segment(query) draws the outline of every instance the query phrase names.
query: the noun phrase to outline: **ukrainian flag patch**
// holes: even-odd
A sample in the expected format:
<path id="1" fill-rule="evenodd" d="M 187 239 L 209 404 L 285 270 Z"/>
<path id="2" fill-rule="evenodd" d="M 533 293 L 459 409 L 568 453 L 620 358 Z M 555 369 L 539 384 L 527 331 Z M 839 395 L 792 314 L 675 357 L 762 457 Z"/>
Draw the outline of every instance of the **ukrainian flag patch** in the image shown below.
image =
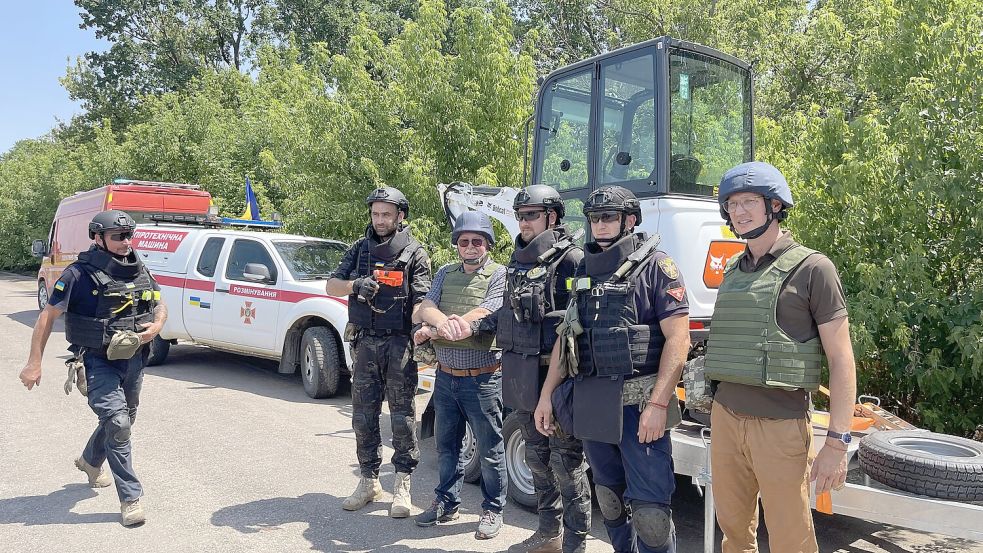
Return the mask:
<path id="1" fill-rule="evenodd" d="M 58 280 L 54 286 L 54 289 L 58 291 L 64 291 L 65 285 L 64 281 Z"/>
<path id="2" fill-rule="evenodd" d="M 206 302 L 201 301 L 200 297 L 191 296 L 189 299 L 189 303 L 191 306 L 198 307 L 204 309 L 210 309 L 210 304 Z"/>

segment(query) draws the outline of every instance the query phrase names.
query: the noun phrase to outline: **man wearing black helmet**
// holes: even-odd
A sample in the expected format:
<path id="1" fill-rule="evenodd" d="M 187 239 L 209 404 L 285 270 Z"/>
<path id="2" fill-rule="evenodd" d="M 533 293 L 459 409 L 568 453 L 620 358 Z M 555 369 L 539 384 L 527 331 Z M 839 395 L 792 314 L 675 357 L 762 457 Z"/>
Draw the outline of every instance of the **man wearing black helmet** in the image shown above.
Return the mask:
<path id="1" fill-rule="evenodd" d="M 146 515 L 138 500 L 144 492 L 132 466 L 130 435 L 138 407 L 144 369 L 149 353 L 147 345 L 161 331 L 168 312 L 160 298 L 159 286 L 129 246 L 136 224 L 126 212 L 111 210 L 98 213 L 89 224 L 89 237 L 95 241 L 90 249 L 80 254 L 76 262 L 68 266 L 53 287 L 53 292 L 34 329 L 29 359 L 20 374 L 21 382 L 30 390 L 41 381 L 41 359 L 55 320 L 64 313 L 66 338 L 71 344 L 70 349 L 85 366 L 88 405 L 99 416 L 99 423 L 75 465 L 87 475 L 90 487 L 106 487 L 115 482 L 121 505 L 122 523 L 127 526 L 143 523 Z M 101 468 L 108 459 L 112 478 Z"/>
<path id="2" fill-rule="evenodd" d="M 589 220 L 593 242 L 587 244 L 573 284 L 573 295 L 564 326 L 576 329 L 559 340 L 553 350 L 549 371 L 535 414 L 537 429 L 547 435 L 555 433 L 553 394 L 572 398 L 564 401 L 573 415 L 560 428 L 581 439 L 594 476 L 595 492 L 611 543 L 616 552 L 666 553 L 675 551 L 675 536 L 670 507 L 675 483 L 669 429 L 680 421 L 679 404 L 674 394 L 690 345 L 685 285 L 671 257 L 656 249 L 658 240 L 633 231 L 641 221 L 640 203 L 630 191 L 618 186 L 606 186 L 590 194 L 582 209 Z M 578 364 L 561 364 L 561 349 L 569 350 L 568 335 L 575 342 Z"/>
<path id="3" fill-rule="evenodd" d="M 556 329 L 564 314 L 570 295 L 566 280 L 574 276 L 584 253 L 561 222 L 565 207 L 558 192 L 548 185 L 532 185 L 518 192 L 513 203 L 513 210 L 520 230 L 508 268 L 505 298 L 502 308 L 488 319 L 497 329 L 497 345 L 502 348 L 503 402 L 522 423 L 521 431 L 525 442 L 525 460 L 531 472 L 538 502 L 539 526 L 536 532 L 521 544 L 521 551 L 536 553 L 586 551 L 586 535 L 590 528 L 591 501 L 581 441 L 569 435 L 548 437 L 537 431 L 533 417 L 542 383 L 545 379 L 549 355 L 557 338 Z"/>
<path id="4" fill-rule="evenodd" d="M 438 365 L 433 395 L 439 479 L 431 506 L 415 518 L 417 525 L 426 527 L 458 519 L 463 478 L 462 441 L 468 423 L 476 439 L 476 452 L 481 464 L 482 513 L 475 535 L 475 539 L 489 539 L 499 535 L 503 522 L 502 512 L 505 504 L 506 488 L 502 418 L 501 364 L 490 333 L 478 332 L 483 320 L 500 308 L 505 284 L 505 267 L 491 260 L 489 250 L 494 244 L 494 232 L 487 214 L 465 211 L 455 222 L 451 237 L 461 261 L 440 267 L 435 276 L 433 286 L 414 318 L 420 325 L 414 336 L 416 343 L 434 342 Z"/>
<path id="5" fill-rule="evenodd" d="M 760 496 L 772 551 L 818 552 L 810 505 L 810 479 L 819 493 L 845 485 L 851 418 L 856 394 L 855 371 L 845 298 L 836 269 L 826 256 L 798 244 L 779 224 L 794 204 L 786 179 L 774 166 L 758 161 L 736 166 L 723 176 L 717 193 L 722 216 L 738 236 L 747 239 L 746 251 L 729 259 L 715 305 L 705 362 L 705 374 L 716 384 L 711 419 L 714 435 L 711 453 L 715 510 L 724 535 L 723 553 L 757 551 L 758 500 Z M 812 463 L 812 429 L 809 419 L 810 393 L 819 389 L 824 355 L 828 360 L 830 379 L 830 425 L 823 446 Z"/>
<path id="6" fill-rule="evenodd" d="M 410 476 L 419 460 L 414 399 L 418 381 L 417 366 L 412 356 L 411 317 L 429 290 L 431 282 L 430 258 L 404 222 L 409 210 L 408 200 L 400 191 L 390 187 L 382 187 L 373 191 L 366 199 L 371 219 L 364 236 L 348 250 L 336 272 L 326 283 L 326 293 L 337 296 L 349 296 L 349 328 L 345 335 L 353 347 L 352 390 L 353 415 L 352 419 L 361 476 L 357 489 L 341 503 L 344 510 L 358 510 L 382 496 L 379 474 L 382 461 L 380 419 L 383 400 L 388 398 L 395 451 L 392 460 L 396 474 L 390 516 L 401 519 L 410 515 Z"/>

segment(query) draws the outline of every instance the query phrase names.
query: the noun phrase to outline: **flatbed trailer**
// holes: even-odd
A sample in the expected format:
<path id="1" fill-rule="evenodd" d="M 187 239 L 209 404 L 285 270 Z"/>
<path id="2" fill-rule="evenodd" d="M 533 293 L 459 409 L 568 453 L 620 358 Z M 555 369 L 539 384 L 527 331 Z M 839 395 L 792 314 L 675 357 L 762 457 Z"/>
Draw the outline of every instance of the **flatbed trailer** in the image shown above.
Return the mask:
<path id="1" fill-rule="evenodd" d="M 832 513 L 875 522 L 983 542 L 983 504 L 942 500 L 893 489 L 874 481 L 861 470 L 857 457 L 860 439 L 856 439 L 848 447 L 848 481 L 842 489 L 831 491 Z M 715 513 L 712 497 L 712 477 L 709 460 L 709 449 L 712 445 L 710 429 L 696 422 L 684 420 L 671 434 L 674 468 L 677 475 L 689 477 L 705 497 L 704 553 L 713 553 L 715 545 Z M 435 368 L 421 367 L 419 377 L 419 390 L 432 392 L 435 379 Z M 815 423 L 813 446 L 816 452 L 825 444 L 826 428 Z M 816 498 L 813 492 L 812 506 L 816 507 Z"/>

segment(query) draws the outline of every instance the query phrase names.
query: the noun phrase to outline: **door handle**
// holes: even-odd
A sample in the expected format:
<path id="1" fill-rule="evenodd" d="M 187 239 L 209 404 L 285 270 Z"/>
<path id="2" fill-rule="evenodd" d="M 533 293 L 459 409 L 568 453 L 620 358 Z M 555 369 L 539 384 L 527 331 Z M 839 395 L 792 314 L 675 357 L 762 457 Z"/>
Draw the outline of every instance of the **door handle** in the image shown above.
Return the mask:
<path id="1" fill-rule="evenodd" d="M 226 293 L 227 293 L 231 290 L 227 289 L 216 289 L 215 292 Z"/>

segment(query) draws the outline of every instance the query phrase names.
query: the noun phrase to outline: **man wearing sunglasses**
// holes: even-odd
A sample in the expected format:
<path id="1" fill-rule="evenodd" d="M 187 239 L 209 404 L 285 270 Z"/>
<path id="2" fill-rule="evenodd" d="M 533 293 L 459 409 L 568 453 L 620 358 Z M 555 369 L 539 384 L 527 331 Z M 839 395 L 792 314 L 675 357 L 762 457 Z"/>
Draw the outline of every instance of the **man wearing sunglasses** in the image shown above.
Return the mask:
<path id="1" fill-rule="evenodd" d="M 41 383 L 41 359 L 55 320 L 65 313 L 65 337 L 71 345 L 70 349 L 84 365 L 89 407 L 99 416 L 99 424 L 75 464 L 79 470 L 86 473 L 90 487 L 106 487 L 115 482 L 121 505 L 122 524 L 127 526 L 143 523 L 146 517 L 138 499 L 143 495 L 142 486 L 133 469 L 130 438 L 138 407 L 144 368 L 149 355 L 147 344 L 157 336 L 166 320 L 167 310 L 160 298 L 159 286 L 129 245 L 136 225 L 129 215 L 118 209 L 98 213 L 89 224 L 88 233 L 95 243 L 67 268 L 55 284 L 48 304 L 41 313 L 33 333 L 29 358 L 19 377 L 28 390 Z M 111 475 L 101 467 L 108 459 Z"/>
<path id="2" fill-rule="evenodd" d="M 705 374 L 716 384 L 711 417 L 714 435 L 711 459 L 716 517 L 724 534 L 723 553 L 757 551 L 758 503 L 762 503 L 772 551 L 818 552 L 810 504 L 810 480 L 815 481 L 816 494 L 843 487 L 846 479 L 851 420 L 856 394 L 856 375 L 845 297 L 835 266 L 822 254 L 798 244 L 780 225 L 794 205 L 788 182 L 778 169 L 762 161 L 737 165 L 722 176 L 718 194 L 721 215 L 737 235 L 747 240 L 746 250 L 728 261 L 713 313 L 705 363 Z M 809 419 L 810 393 L 819 390 L 824 356 L 829 360 L 830 422 L 825 443 L 812 461 L 813 432 Z"/>
<path id="3" fill-rule="evenodd" d="M 560 360 L 560 347 L 569 348 L 565 337 L 554 347 L 549 371 L 535 415 L 537 428 L 546 435 L 554 434 L 552 393 L 569 376 L 572 389 L 570 428 L 562 428 L 581 439 L 594 476 L 595 492 L 612 546 L 616 552 L 668 553 L 675 551 L 675 537 L 670 507 L 675 485 L 669 429 L 681 419 L 675 391 L 690 345 L 687 304 L 684 284 L 674 261 L 656 248 L 658 240 L 633 231 L 641 221 L 640 203 L 628 189 L 609 185 L 592 192 L 582 210 L 589 220 L 593 242 L 586 244 L 584 259 L 577 270 L 570 310 L 577 315 L 564 323 L 582 328 L 582 332 L 574 332 L 578 365 L 566 375 Z"/>
<path id="4" fill-rule="evenodd" d="M 412 359 L 411 316 L 430 289 L 431 271 L 429 256 L 404 222 L 409 213 L 409 202 L 398 189 L 380 186 L 365 199 L 371 220 L 363 237 L 349 248 L 334 275 L 326 283 L 327 294 L 348 297 L 349 325 L 345 337 L 352 345 L 353 356 L 352 379 L 353 426 L 361 476 L 357 489 L 341 503 L 344 510 L 356 511 L 383 495 L 379 477 L 382 460 L 380 420 L 383 400 L 388 398 L 394 450 L 392 461 L 396 472 L 390 516 L 396 518 L 408 517 L 410 513 L 410 476 L 418 464 L 419 452 L 416 430 L 415 394 L 418 382 L 417 363 Z"/>
<path id="5" fill-rule="evenodd" d="M 460 494 L 464 476 L 461 461 L 462 443 L 467 423 L 471 427 L 477 446 L 476 452 L 481 464 L 482 513 L 475 535 L 475 539 L 489 539 L 499 535 L 503 522 L 502 512 L 505 504 L 506 480 L 502 432 L 503 416 L 500 361 L 490 333 L 476 333 L 481 321 L 501 307 L 505 283 L 505 267 L 491 260 L 489 250 L 494 244 L 494 232 L 487 214 L 467 211 L 458 217 L 451 235 L 461 261 L 440 268 L 434 278 L 433 286 L 414 318 L 420 325 L 413 338 L 419 344 L 431 339 L 439 362 L 433 396 L 439 480 L 431 507 L 416 517 L 417 525 L 427 527 L 459 518 Z"/>
<path id="6" fill-rule="evenodd" d="M 533 185 L 519 191 L 513 202 L 513 208 L 520 230 L 508 268 L 507 288 L 502 308 L 489 318 L 489 327 L 496 330 L 497 345 L 502 348 L 503 402 L 521 422 L 525 448 L 525 460 L 531 471 L 538 504 L 539 524 L 535 533 L 521 544 L 521 551 L 536 553 L 586 551 L 586 535 L 590 528 L 591 500 L 582 443 L 572 436 L 545 436 L 537 431 L 533 416 L 548 367 L 549 355 L 557 338 L 556 329 L 564 314 L 570 295 L 567 280 L 574 275 L 584 253 L 561 222 L 566 209 L 558 192 L 548 185 Z"/>

